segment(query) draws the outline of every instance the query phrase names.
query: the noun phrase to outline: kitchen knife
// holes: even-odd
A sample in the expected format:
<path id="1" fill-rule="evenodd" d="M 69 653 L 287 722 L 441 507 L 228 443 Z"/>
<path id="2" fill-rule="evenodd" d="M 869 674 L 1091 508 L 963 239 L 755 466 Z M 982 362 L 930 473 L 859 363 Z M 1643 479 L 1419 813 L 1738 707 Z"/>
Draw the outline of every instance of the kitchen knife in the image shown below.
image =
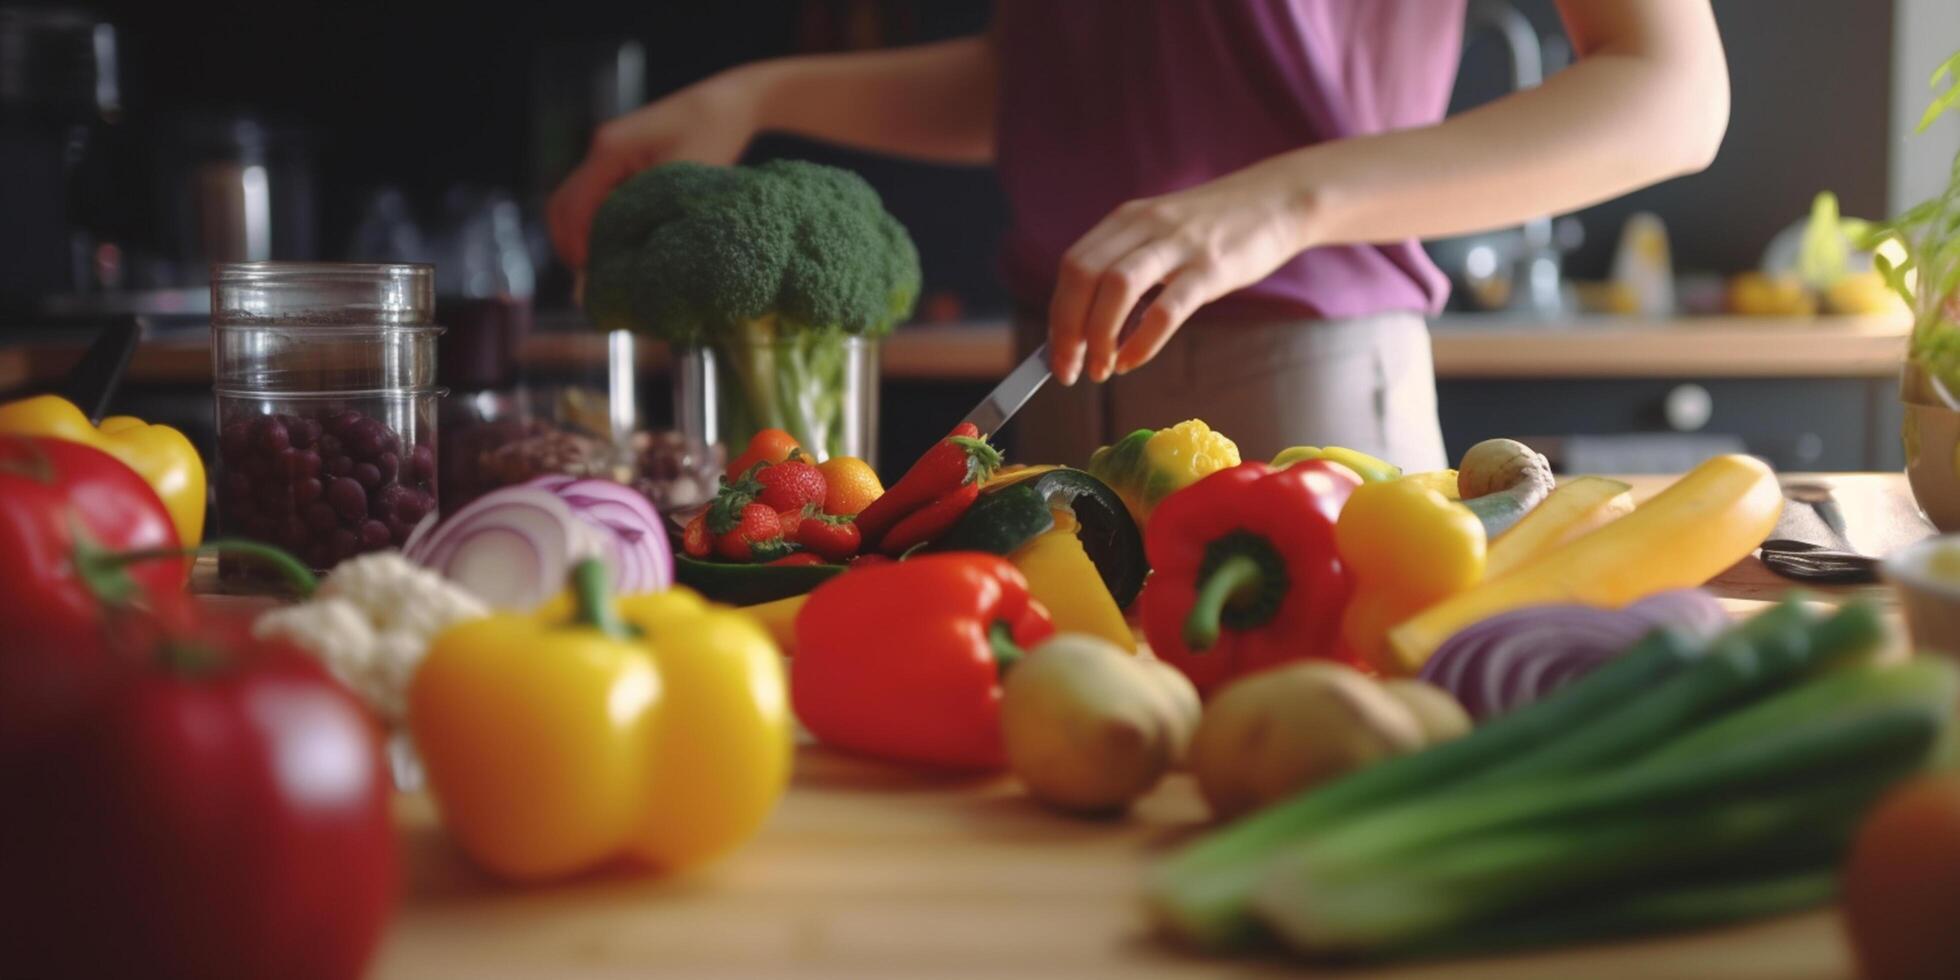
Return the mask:
<path id="1" fill-rule="evenodd" d="M 1050 379 L 1051 373 L 1048 364 L 1048 349 L 1045 343 L 1036 349 L 1004 378 L 982 401 L 966 414 L 963 421 L 974 424 L 982 436 L 992 436 Z"/>

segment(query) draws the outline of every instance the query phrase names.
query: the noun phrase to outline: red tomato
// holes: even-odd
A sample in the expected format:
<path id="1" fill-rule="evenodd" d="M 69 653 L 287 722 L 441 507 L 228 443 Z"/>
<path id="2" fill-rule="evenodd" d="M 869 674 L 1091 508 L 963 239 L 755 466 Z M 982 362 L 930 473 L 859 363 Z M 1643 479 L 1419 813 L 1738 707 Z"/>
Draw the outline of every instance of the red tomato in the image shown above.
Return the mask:
<path id="1" fill-rule="evenodd" d="M 185 558 L 159 559 L 125 567 L 91 566 L 90 557 L 118 551 L 177 548 L 179 542 L 167 510 L 147 482 L 118 460 L 88 446 L 63 440 L 0 435 L 0 594 L 0 692 L 0 759 L 43 734 L 63 715 L 74 712 L 104 681 L 111 664 L 108 649 L 124 630 L 146 631 L 160 619 L 179 623 L 187 610 L 183 592 Z"/>
<path id="2" fill-rule="evenodd" d="M 394 904 L 399 871 L 389 803 L 391 785 L 373 720 L 311 657 L 285 644 L 251 642 L 242 623 L 206 624 L 197 637 L 165 641 L 155 665 L 124 679 L 78 723 L 0 773 L 8 805 L 0 813 L 0 913 L 0 964 L 22 976 L 74 976 L 354 978 L 362 973 Z"/>
<path id="3" fill-rule="evenodd" d="M 1868 979 L 1960 977 L 1960 942 L 1954 937 L 1955 924 L 1960 922 L 1960 774 L 1949 773 L 1918 778 L 1888 795 L 1864 822 L 1856 838 L 1842 882 L 1844 914 L 1854 949 Z"/>

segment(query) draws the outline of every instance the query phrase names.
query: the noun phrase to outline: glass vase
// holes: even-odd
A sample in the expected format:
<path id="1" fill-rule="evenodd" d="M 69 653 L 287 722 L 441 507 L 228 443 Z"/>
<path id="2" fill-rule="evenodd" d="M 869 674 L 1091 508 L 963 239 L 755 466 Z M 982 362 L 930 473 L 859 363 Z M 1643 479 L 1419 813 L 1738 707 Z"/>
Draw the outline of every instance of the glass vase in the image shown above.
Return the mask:
<path id="1" fill-rule="evenodd" d="M 818 461 L 842 455 L 863 459 L 875 466 L 878 419 L 878 340 L 832 330 L 779 331 L 766 323 L 751 325 L 712 343 L 675 350 L 674 400 L 676 424 L 685 435 L 709 445 L 723 445 L 729 458 L 739 455 L 756 432 L 766 428 L 786 429 Z"/>

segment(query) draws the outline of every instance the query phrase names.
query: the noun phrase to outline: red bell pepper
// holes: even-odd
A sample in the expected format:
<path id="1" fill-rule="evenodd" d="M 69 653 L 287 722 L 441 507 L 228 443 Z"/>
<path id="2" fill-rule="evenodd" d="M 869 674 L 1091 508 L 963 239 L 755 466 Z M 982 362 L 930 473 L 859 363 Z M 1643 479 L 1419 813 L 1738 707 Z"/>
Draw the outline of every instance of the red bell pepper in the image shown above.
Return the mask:
<path id="1" fill-rule="evenodd" d="M 915 545 L 933 539 L 950 528 L 976 500 L 982 483 L 1002 464 L 999 452 L 981 437 L 976 426 L 964 422 L 917 460 L 901 479 L 858 514 L 856 520 L 864 548 L 895 556 Z"/>
<path id="2" fill-rule="evenodd" d="M 361 705 L 309 656 L 284 643 L 253 640 L 243 618 L 200 621 L 189 635 L 164 635 L 80 718 L 0 770 L 0 858 L 1 972 L 19 976 L 355 978 L 362 972 L 393 906 L 399 874 L 388 777 L 376 727 Z"/>
<path id="3" fill-rule="evenodd" d="M 796 654 L 791 663 L 792 702 L 799 719 L 819 740 L 844 750 L 886 759 L 960 769 L 998 769 L 1005 761 L 999 722 L 1002 673 L 1026 648 L 1054 633 L 1047 611 L 1029 596 L 1027 582 L 1013 565 L 996 556 L 953 552 L 852 570 L 816 588 L 796 618 Z"/>
<path id="4" fill-rule="evenodd" d="M 1142 625 L 1156 655 L 1184 672 L 1203 695 L 1232 678 L 1291 660 L 1303 658 L 1345 659 L 1340 644 L 1340 617 L 1351 592 L 1350 578 L 1335 549 L 1334 528 L 1340 509 L 1360 480 L 1350 469 L 1323 461 L 1308 461 L 1277 471 L 1255 461 L 1221 470 L 1167 497 L 1152 514 L 1145 531 L 1145 549 L 1152 571 L 1141 595 Z"/>

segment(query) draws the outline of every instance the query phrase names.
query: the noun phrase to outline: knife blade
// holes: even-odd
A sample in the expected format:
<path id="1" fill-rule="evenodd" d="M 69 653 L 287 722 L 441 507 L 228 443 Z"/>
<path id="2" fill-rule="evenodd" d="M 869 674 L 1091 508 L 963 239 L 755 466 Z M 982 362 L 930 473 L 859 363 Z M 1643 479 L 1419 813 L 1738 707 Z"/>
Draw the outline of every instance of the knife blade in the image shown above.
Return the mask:
<path id="1" fill-rule="evenodd" d="M 1004 378 L 985 398 L 966 414 L 963 421 L 974 424 L 982 436 L 993 436 L 1050 379 L 1051 373 L 1048 364 L 1048 349 L 1045 343 L 1036 349 Z"/>

